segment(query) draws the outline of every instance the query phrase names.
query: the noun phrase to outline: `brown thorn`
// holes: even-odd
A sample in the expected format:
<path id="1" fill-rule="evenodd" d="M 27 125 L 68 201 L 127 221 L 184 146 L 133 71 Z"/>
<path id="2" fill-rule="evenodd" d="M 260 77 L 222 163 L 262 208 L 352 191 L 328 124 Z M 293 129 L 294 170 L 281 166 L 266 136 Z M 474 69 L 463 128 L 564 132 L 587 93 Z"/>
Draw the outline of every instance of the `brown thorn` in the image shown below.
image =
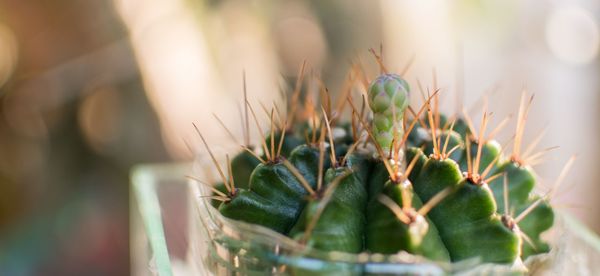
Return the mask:
<path id="1" fill-rule="evenodd" d="M 494 175 L 493 175 L 488 178 L 484 179 L 482 177 L 483 181 L 483 182 L 488 183 L 492 182 L 492 181 L 501 176 L 502 176 L 503 173 L 498 173 Z"/>
<path id="2" fill-rule="evenodd" d="M 218 122 L 221 126 L 227 133 L 231 139 L 232 139 L 235 144 L 240 144 L 238 140 L 236 138 L 234 134 L 230 131 L 219 117 L 214 113 L 212 113 L 213 116 Z"/>
<path id="3" fill-rule="evenodd" d="M 428 128 L 428 127 L 424 121 L 419 117 L 418 116 L 412 108 L 413 107 L 408 106 L 407 110 L 409 111 L 414 118 L 413 122 L 414 121 L 418 121 L 422 128 Z"/>
<path id="4" fill-rule="evenodd" d="M 466 143 L 467 162 L 467 174 L 469 177 L 471 176 L 473 172 L 471 152 L 470 147 L 471 149 L 471 141 L 467 136 Z"/>
<path id="5" fill-rule="evenodd" d="M 481 178 L 485 178 L 487 175 L 491 170 L 495 164 L 499 159 L 502 155 L 507 146 L 510 142 L 513 139 L 511 138 L 510 140 L 503 145 L 502 144 L 501 149 L 497 156 L 490 162 L 481 174 Z"/>
<path id="6" fill-rule="evenodd" d="M 530 156 L 524 157 L 523 160 L 525 164 L 529 164 L 528 161 L 531 161 L 539 159 L 546 153 L 559 148 L 559 146 L 552 146 L 554 147 L 550 147 L 543 149 L 540 151 Z"/>
<path id="7" fill-rule="evenodd" d="M 194 159 L 196 156 L 196 152 L 194 151 L 192 147 L 189 143 L 185 138 L 182 138 L 182 140 L 186 146 L 186 147 L 191 154 Z"/>
<path id="8" fill-rule="evenodd" d="M 476 140 L 480 140 L 479 137 L 475 137 L 476 133 L 473 122 L 468 113 L 463 108 L 463 115 L 470 133 L 475 139 Z"/>
<path id="9" fill-rule="evenodd" d="M 504 213 L 507 217 L 508 216 L 510 215 L 509 208 L 510 210 L 509 203 L 508 182 L 508 178 L 507 173 L 504 173 L 503 187 L 503 191 L 504 209 Z"/>
<path id="10" fill-rule="evenodd" d="M 442 155 L 445 155 L 446 153 L 447 148 L 450 138 L 450 136 L 453 130 L 453 128 L 455 124 L 455 120 L 453 120 L 450 126 L 450 130 L 449 128 L 448 133 L 446 136 L 446 138 L 442 151 Z"/>
<path id="11" fill-rule="evenodd" d="M 555 193 L 558 189 L 560 185 L 568 173 L 576 159 L 577 159 L 577 155 L 573 155 L 567 162 L 564 166 L 562 170 L 552 188 L 550 193 L 550 197 L 553 197 Z"/>
<path id="12" fill-rule="evenodd" d="M 352 111 L 351 116 L 351 128 L 353 140 L 358 140 L 357 130 L 356 123 L 357 123 L 356 120 L 355 116 L 358 116 L 355 111 Z"/>
<path id="13" fill-rule="evenodd" d="M 547 132 L 547 128 L 544 128 L 534 139 L 528 146 L 523 154 L 523 156 L 529 156 L 542 139 L 546 133 Z"/>
<path id="14" fill-rule="evenodd" d="M 228 170 L 229 178 L 229 184 L 231 188 L 231 190 L 235 192 L 235 184 L 232 171 L 232 168 L 229 156 L 230 155 L 226 154 L 226 161 Z"/>
<path id="15" fill-rule="evenodd" d="M 266 156 L 269 161 L 274 159 L 272 159 L 268 150 L 268 146 L 266 144 L 266 140 L 264 136 L 262 128 L 261 128 L 254 110 L 248 101 L 246 101 L 246 104 L 248 108 L 249 108 L 254 119 L 256 125 L 259 131 L 259 133 L 261 137 L 261 143 Z"/>
<path id="16" fill-rule="evenodd" d="M 542 197 L 537 200 L 527 208 L 518 215 L 514 220 L 517 224 L 521 221 L 528 215 L 544 200 L 545 200 L 547 195 Z"/>
<path id="17" fill-rule="evenodd" d="M 358 58 L 357 61 L 357 74 L 360 81 L 362 85 L 364 91 L 367 91 L 369 86 L 369 81 L 361 62 L 360 58 Z"/>
<path id="18" fill-rule="evenodd" d="M 400 145 L 404 145 L 404 144 L 407 140 L 410 133 L 414 128 L 418 120 L 413 120 L 409 126 L 408 129 L 405 129 L 405 132 L 403 137 L 400 143 Z M 414 111 L 411 111 L 418 119 L 425 110 L 433 96 L 434 96 L 438 93 L 436 92 L 431 96 L 429 97 L 421 107 L 418 112 L 415 115 Z M 409 111 L 413 109 L 409 107 Z"/>
<path id="19" fill-rule="evenodd" d="M 521 231 L 520 230 L 519 234 L 524 241 L 529 245 L 536 251 L 538 250 L 536 246 L 531 239 L 527 234 Z"/>
<path id="20" fill-rule="evenodd" d="M 434 105 L 435 125 L 434 125 L 436 129 L 439 129 L 440 127 L 440 122 L 439 103 L 439 95 L 437 95 L 434 99 Z M 438 92 L 437 76 L 435 68 L 432 69 L 433 85 L 433 90 Z"/>
<path id="21" fill-rule="evenodd" d="M 291 106 L 289 106 L 290 114 L 289 123 L 293 125 L 294 121 L 298 105 L 298 101 L 300 96 L 301 89 L 304 78 L 305 67 L 306 65 L 306 60 L 304 60 L 301 67 L 296 80 L 296 84 L 292 95 Z M 288 127 L 287 125 L 286 128 Z"/>
<path id="22" fill-rule="evenodd" d="M 432 113 L 430 106 L 428 106 L 428 115 L 429 123 L 431 127 L 430 130 L 431 130 L 431 134 L 433 145 L 433 155 L 439 157 L 440 151 L 439 153 L 439 149 L 437 145 L 437 138 L 435 125 Z"/>
<path id="23" fill-rule="evenodd" d="M 482 122 L 479 133 L 478 145 L 476 157 L 474 165 L 473 173 L 478 174 L 479 174 L 479 169 L 481 158 L 482 148 L 484 143 L 483 139 L 486 127 L 487 127 L 488 120 L 489 116 L 488 113 L 484 112 Z"/>
<path id="24" fill-rule="evenodd" d="M 407 225 L 411 223 L 411 220 L 395 202 L 387 196 L 382 194 L 381 193 L 378 197 L 378 201 L 384 205 L 401 221 L 405 224 L 407 224 Z"/>
<path id="25" fill-rule="evenodd" d="M 408 179 L 408 177 L 414 168 L 418 159 L 419 155 L 417 153 L 410 162 L 405 171 L 404 174 L 403 178 L 405 178 L 401 181 L 404 181 Z"/>
<path id="26" fill-rule="evenodd" d="M 198 178 L 194 177 L 195 176 L 186 175 L 185 177 L 206 186 L 206 187 L 210 188 L 213 193 L 217 194 L 222 197 L 228 198 L 228 195 L 222 192 L 217 189 L 212 185 L 207 182 L 203 181 Z"/>
<path id="27" fill-rule="evenodd" d="M 218 196 L 207 195 L 205 196 L 199 196 L 199 198 L 207 198 L 220 201 L 223 202 L 227 202 L 231 200 L 230 198 L 225 198 Z"/>
<path id="28" fill-rule="evenodd" d="M 275 132 L 274 117 L 274 113 L 273 109 L 271 109 L 270 118 L 270 126 L 271 130 L 270 141 L 270 147 L 271 157 L 272 157 L 274 161 L 278 156 L 274 155 L 276 154 L 275 149 Z"/>
<path id="29" fill-rule="evenodd" d="M 322 110 L 325 122 L 325 126 L 326 125 L 329 138 L 331 155 L 330 158 L 331 158 L 332 166 L 334 166 L 335 167 L 337 163 L 335 152 L 335 148 L 333 139 L 333 135 L 329 121 L 327 114 L 325 111 L 324 107 L 322 105 Z"/>
<path id="30" fill-rule="evenodd" d="M 344 109 L 346 104 L 346 100 L 345 100 L 350 93 L 355 81 L 352 77 L 352 74 L 351 76 L 352 71 L 348 72 L 348 77 L 344 83 L 341 91 L 342 91 L 341 95 L 340 95 L 336 104 L 335 110 L 338 116 L 340 116 Z"/>
<path id="31" fill-rule="evenodd" d="M 254 157 L 258 159 L 261 163 L 265 164 L 267 162 L 264 160 L 259 156 L 252 150 L 246 146 L 243 146 L 242 144 L 241 148 L 249 153 Z"/>
<path id="32" fill-rule="evenodd" d="M 285 140 L 286 132 L 287 132 L 284 128 L 281 132 L 279 143 L 277 149 L 276 157 L 277 156 L 281 156 L 281 152 L 284 140 Z M 284 122 L 284 125 L 287 125 L 287 118 Z"/>
<path id="33" fill-rule="evenodd" d="M 311 142 L 310 139 L 308 135 L 308 129 L 304 129 L 304 133 L 303 134 L 305 139 L 305 143 L 307 144 L 311 144 L 312 140 Z"/>
<path id="34" fill-rule="evenodd" d="M 319 155 L 318 166 L 319 164 L 318 171 L 317 186 L 317 190 L 320 191 L 322 187 L 323 176 L 324 172 L 324 167 L 325 147 L 325 142 L 324 144 L 326 131 L 322 128 L 321 127 L 321 132 L 319 140 Z"/>
<path id="35" fill-rule="evenodd" d="M 283 165 L 292 173 L 311 196 L 315 196 L 316 194 L 315 192 L 307 181 L 293 164 L 291 164 L 288 160 L 284 159 L 283 160 Z"/>
<path id="36" fill-rule="evenodd" d="M 370 48 L 369 51 L 374 57 L 380 68 L 381 74 L 385 73 L 386 75 L 388 72 L 388 71 L 385 67 L 383 63 L 383 61 L 380 56 L 376 53 L 374 49 Z"/>
<path id="37" fill-rule="evenodd" d="M 346 163 L 347 159 L 355 150 L 360 143 L 361 142 L 360 140 L 356 140 L 351 146 L 346 153 L 342 159 L 341 164 L 343 167 Z"/>
<path id="38" fill-rule="evenodd" d="M 245 125 L 244 132 L 244 137 L 246 146 L 248 146 L 250 142 L 249 139 L 250 139 L 249 130 L 249 122 L 248 107 L 245 103 L 244 108 L 244 121 Z M 248 103 L 247 97 L 247 93 L 246 74 L 244 70 L 243 72 L 243 88 L 244 102 Z"/>
<path id="39" fill-rule="evenodd" d="M 273 100 L 273 106 L 275 110 L 275 115 L 276 115 L 279 122 L 279 126 L 278 127 L 280 131 L 284 131 L 287 130 L 287 126 L 284 121 L 284 119 L 277 104 Z"/>
<path id="40" fill-rule="evenodd" d="M 523 92 L 521 100 L 521 104 L 519 110 L 519 115 L 518 119 L 516 135 L 515 142 L 513 150 L 513 158 L 520 158 L 520 151 L 524 130 L 528 115 L 529 110 L 531 106 L 534 96 L 532 95 L 526 104 L 525 99 L 526 94 Z"/>
<path id="41" fill-rule="evenodd" d="M 227 180 L 220 166 L 209 147 L 204 137 L 199 130 L 195 123 L 192 123 L 196 131 L 200 137 L 211 158 L 221 177 L 223 182 L 226 183 Z M 234 192 L 225 184 L 226 187 L 229 193 L 230 193 Z"/>
<path id="42" fill-rule="evenodd" d="M 417 213 L 423 216 L 427 215 L 429 211 L 442 201 L 454 191 L 454 187 L 446 187 L 446 188 L 439 192 L 435 195 L 417 211 Z"/>
<path id="43" fill-rule="evenodd" d="M 506 117 L 497 125 L 495 129 L 494 129 L 490 132 L 485 140 L 490 140 L 492 139 L 505 127 L 512 117 L 512 115 L 510 115 Z"/>
<path id="44" fill-rule="evenodd" d="M 451 156 L 452 153 L 456 150 L 460 148 L 460 145 L 457 145 L 455 146 L 448 151 L 445 155 L 448 157 Z"/>

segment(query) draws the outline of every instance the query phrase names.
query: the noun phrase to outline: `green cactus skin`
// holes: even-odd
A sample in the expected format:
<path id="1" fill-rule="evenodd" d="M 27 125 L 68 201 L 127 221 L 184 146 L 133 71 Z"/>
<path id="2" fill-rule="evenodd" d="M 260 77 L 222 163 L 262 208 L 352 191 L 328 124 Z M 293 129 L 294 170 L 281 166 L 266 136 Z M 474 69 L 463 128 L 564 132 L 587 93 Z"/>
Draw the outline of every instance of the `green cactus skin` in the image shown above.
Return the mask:
<path id="1" fill-rule="evenodd" d="M 351 169 L 344 167 L 330 168 L 326 173 L 325 178 L 326 188 L 336 178 L 346 173 L 350 173 L 344 177 L 335 189 L 330 200 L 327 204 L 310 235 L 310 238 L 306 241 L 306 245 L 310 247 L 326 251 L 335 251 L 353 253 L 360 253 L 363 249 L 363 239 L 365 220 L 366 222 L 364 210 L 366 206 L 367 198 L 367 194 L 365 188 L 365 184 L 361 182 L 355 172 L 350 172 Z M 290 236 L 300 240 L 305 239 L 305 229 L 316 214 L 321 201 L 319 200 L 312 200 L 307 205 L 298 222 L 290 232 Z"/>
<path id="2" fill-rule="evenodd" d="M 371 253 L 392 254 L 403 251 L 424 256 L 432 260 L 439 261 L 449 261 L 450 259 L 447 251 L 441 240 L 436 227 L 429 219 L 425 218 L 426 221 L 416 223 L 413 227 L 420 227 L 427 226 L 425 232 L 410 230 L 408 225 L 400 221 L 389 208 L 375 199 L 368 203 L 367 212 L 367 224 L 365 234 L 366 249 Z M 405 185 L 388 181 L 385 185 L 382 193 L 394 201 L 398 206 L 402 206 L 402 189 L 407 189 L 412 196 L 412 205 L 416 210 L 422 206 L 421 200 L 413 192 L 409 181 Z"/>
<path id="3" fill-rule="evenodd" d="M 372 128 L 375 139 L 379 145 L 383 148 L 385 153 L 390 148 L 394 135 L 394 128 L 400 138 L 403 136 L 402 120 L 405 109 L 408 107 L 409 99 L 408 94 L 410 90 L 407 82 L 399 76 L 395 74 L 384 74 L 376 78 L 370 85 L 368 93 L 370 107 L 373 112 Z"/>
<path id="4" fill-rule="evenodd" d="M 453 262 L 471 258 L 480 257 L 483 262 L 502 263 L 511 263 L 519 258 L 521 242 L 519 236 L 503 224 L 500 218 L 496 213 L 496 204 L 491 191 L 486 184 L 474 185 L 462 177 L 457 163 L 450 159 L 441 160 L 429 159 L 424 165 L 414 186 L 415 191 L 423 201 L 429 200 L 437 193 L 448 187 L 452 187 L 455 191 L 430 211 L 428 216 L 434 222 Z"/>
<path id="5" fill-rule="evenodd" d="M 359 152 L 355 152 L 347 157 L 346 164 L 347 167 L 352 169 L 361 183 L 365 186 L 365 189 L 367 189 L 368 183 L 372 170 L 373 161 L 368 154 Z"/>
<path id="6" fill-rule="evenodd" d="M 506 173 L 508 181 L 508 191 L 510 211 L 514 210 L 515 214 L 519 214 L 540 198 L 532 193 L 535 185 L 535 177 L 530 167 L 523 166 L 513 161 L 509 161 L 499 166 L 495 173 Z M 549 251 L 549 245 L 540 239 L 540 234 L 552 227 L 554 220 L 554 212 L 548 203 L 544 201 L 536 207 L 533 211 L 519 223 L 520 230 L 528 236 L 533 243 L 534 248 L 528 243 L 523 243 L 523 250 L 522 254 L 523 258 L 540 253 L 545 253 Z M 500 178 L 493 181 L 490 185 L 494 193 L 497 202 L 503 202 L 503 179 Z M 505 206 L 499 203 L 498 213 L 505 213 Z"/>
<path id="7" fill-rule="evenodd" d="M 550 247 L 546 242 L 541 239 L 540 234 L 551 228 L 554 222 L 554 212 L 550 205 L 547 201 L 542 201 L 542 203 L 535 207 L 532 212 L 519 223 L 520 230 L 530 238 L 533 246 L 526 242 L 523 243 L 522 254 L 522 258 L 524 259 L 532 255 L 550 252 Z M 517 215 L 522 212 L 531 204 L 538 200 L 540 196 L 532 196 L 530 199 L 529 204 L 522 205 L 521 208 L 516 210 Z"/>
<path id="8" fill-rule="evenodd" d="M 231 160 L 231 164 L 235 186 L 239 188 L 248 189 L 250 177 L 253 171 L 260 162 L 255 156 L 246 151 L 243 151 L 238 154 Z"/>
<path id="9" fill-rule="evenodd" d="M 368 201 L 370 202 L 376 199 L 379 194 L 380 194 L 389 178 L 389 174 L 385 167 L 384 163 L 380 160 L 372 161 L 372 170 L 369 178 L 367 183 Z"/>
<path id="10" fill-rule="evenodd" d="M 318 175 L 317 173 L 319 168 L 319 149 L 315 147 L 309 145 L 304 144 L 298 146 L 291 152 L 289 160 L 301 173 L 311 187 L 316 187 Z M 330 168 L 330 161 L 326 158 L 322 161 L 324 161 L 324 169 Z"/>
<path id="11" fill-rule="evenodd" d="M 305 197 L 309 194 L 306 190 L 295 176 L 281 163 L 273 164 L 259 164 L 255 169 L 251 176 L 250 183 L 250 190 L 240 189 L 233 197 L 230 201 L 222 203 L 218 211 L 226 217 L 264 226 L 280 233 L 287 233 L 296 221 L 302 210 L 306 202 Z"/>

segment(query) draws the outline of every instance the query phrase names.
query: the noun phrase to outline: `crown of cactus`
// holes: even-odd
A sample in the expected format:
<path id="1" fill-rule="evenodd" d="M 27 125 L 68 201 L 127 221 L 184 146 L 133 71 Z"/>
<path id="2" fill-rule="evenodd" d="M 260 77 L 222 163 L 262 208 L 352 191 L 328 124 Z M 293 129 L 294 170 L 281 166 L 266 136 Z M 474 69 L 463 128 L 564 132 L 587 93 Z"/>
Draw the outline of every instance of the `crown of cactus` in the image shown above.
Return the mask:
<path id="1" fill-rule="evenodd" d="M 536 178 L 531 165 L 539 161 L 543 152 L 533 153 L 539 138 L 522 152 L 521 143 L 530 103 L 524 93 L 520 106 L 512 155 L 507 154 L 494 137 L 507 120 L 502 121 L 496 129 L 486 133 L 490 114 L 484 111 L 481 126 L 477 130 L 466 113 L 449 117 L 439 113 L 437 106 L 431 107 L 432 98 L 439 102 L 437 92 L 427 98 L 420 107 L 408 108 L 410 87 L 400 75 L 386 73 L 378 76 L 370 82 L 363 80 L 364 95 L 362 106 L 346 95 L 335 108 L 325 92 L 324 106 L 319 113 L 306 99 L 303 108 L 300 103 L 300 84 L 294 91 L 286 119 L 277 109 L 264 110 L 271 118 L 270 131 L 263 136 L 257 151 L 245 143 L 242 151 L 230 161 L 227 156 L 227 166 L 220 167 L 202 136 L 202 140 L 215 164 L 223 182 L 212 185 L 212 204 L 224 217 L 266 227 L 297 240 L 298 245 L 323 251 L 359 252 L 394 254 L 403 251 L 437 261 L 454 262 L 472 258 L 491 263 L 514 263 L 532 255 L 548 252 L 550 247 L 539 236 L 553 225 L 554 214 L 549 201 L 552 191 L 542 196 L 534 193 Z M 248 109 L 262 133 L 255 113 L 246 99 L 246 134 L 248 130 Z M 344 107 L 352 114 L 347 124 L 341 120 Z M 561 174 L 561 180 L 574 160 L 570 160 Z M 302 82 L 304 67 L 297 81 Z M 365 107 L 371 107 L 372 117 Z"/>

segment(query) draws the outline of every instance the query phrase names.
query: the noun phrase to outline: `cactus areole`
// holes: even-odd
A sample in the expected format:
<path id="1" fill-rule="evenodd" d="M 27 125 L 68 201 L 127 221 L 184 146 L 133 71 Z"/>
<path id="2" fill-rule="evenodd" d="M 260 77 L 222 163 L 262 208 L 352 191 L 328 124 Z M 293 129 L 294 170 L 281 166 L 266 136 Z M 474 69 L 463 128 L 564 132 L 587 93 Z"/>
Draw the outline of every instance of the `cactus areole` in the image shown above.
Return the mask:
<path id="1" fill-rule="evenodd" d="M 437 93 L 409 109 L 409 85 L 400 75 L 382 74 L 373 79 L 368 87 L 366 103 L 347 98 L 347 104 L 339 104 L 336 111 L 330 98 L 325 107 L 308 106 L 313 102 L 297 100 L 300 94 L 295 94 L 294 110 L 302 115 L 281 113 L 275 106 L 270 112 L 263 105 L 263 109 L 271 118 L 270 127 L 255 148 L 262 147 L 262 153 L 246 147 L 225 166 L 219 166 L 206 141 L 202 139 L 213 160 L 221 178 L 213 187 L 212 204 L 225 217 L 265 227 L 294 239 L 301 248 L 333 252 L 394 254 L 404 251 L 434 261 L 449 262 L 476 259 L 484 263 L 515 264 L 530 256 L 549 252 L 550 246 L 539 236 L 553 225 L 554 214 L 548 198 L 534 193 L 537 179 L 529 163 L 540 159 L 540 153 L 534 153 L 534 145 L 521 152 L 520 145 L 530 101 L 524 95 L 519 108 L 514 153 L 508 154 L 493 137 L 498 130 L 486 132 L 490 113 L 484 110 L 481 125 L 477 128 L 466 115 L 439 114 L 437 106 L 432 108 L 433 101 L 438 102 Z M 260 129 L 250 101 L 246 100 L 246 104 Z M 345 112 L 350 118 L 337 116 Z M 291 117 L 302 119 L 287 121 Z"/>

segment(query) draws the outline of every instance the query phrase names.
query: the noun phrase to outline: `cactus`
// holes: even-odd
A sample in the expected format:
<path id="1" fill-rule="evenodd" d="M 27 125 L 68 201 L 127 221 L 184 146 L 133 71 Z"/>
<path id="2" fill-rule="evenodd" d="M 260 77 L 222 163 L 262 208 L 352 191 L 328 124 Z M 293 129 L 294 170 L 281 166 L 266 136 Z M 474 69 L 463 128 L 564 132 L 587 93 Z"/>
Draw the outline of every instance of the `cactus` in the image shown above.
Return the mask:
<path id="1" fill-rule="evenodd" d="M 536 181 L 532 168 L 526 163 L 539 160 L 541 154 L 530 154 L 536 142 L 526 150 L 529 158 L 521 158 L 519 149 L 529 105 L 523 98 L 521 105 L 513 154 L 508 158 L 504 158 L 504 148 L 493 137 L 508 120 L 486 135 L 490 114 L 484 111 L 481 125 L 477 131 L 468 117 L 446 116 L 430 106 L 431 99 L 438 101 L 438 92 L 429 96 L 415 114 L 416 107 L 408 110 L 410 87 L 400 75 L 385 73 L 375 78 L 367 87 L 367 103 L 372 112 L 372 120 L 348 95 L 347 104 L 334 111 L 323 109 L 321 113 L 304 114 L 306 121 L 280 120 L 278 128 L 271 109 L 271 131 L 261 138 L 262 156 L 248 145 L 224 167 L 220 167 L 202 136 L 202 140 L 217 167 L 222 181 L 213 188 L 213 204 L 224 217 L 265 227 L 295 239 L 300 248 L 351 253 L 370 253 L 393 254 L 403 251 L 437 262 L 455 262 L 473 258 L 485 263 L 517 264 L 529 256 L 548 252 L 550 248 L 539 236 L 553 225 L 553 211 L 549 201 L 551 193 L 541 196 L 534 192 Z M 351 108 L 351 122 L 341 122 L 340 116 L 347 105 Z M 246 100 L 258 128 L 262 132 L 254 111 Z M 343 134 L 339 137 L 333 134 L 337 131 Z"/>

